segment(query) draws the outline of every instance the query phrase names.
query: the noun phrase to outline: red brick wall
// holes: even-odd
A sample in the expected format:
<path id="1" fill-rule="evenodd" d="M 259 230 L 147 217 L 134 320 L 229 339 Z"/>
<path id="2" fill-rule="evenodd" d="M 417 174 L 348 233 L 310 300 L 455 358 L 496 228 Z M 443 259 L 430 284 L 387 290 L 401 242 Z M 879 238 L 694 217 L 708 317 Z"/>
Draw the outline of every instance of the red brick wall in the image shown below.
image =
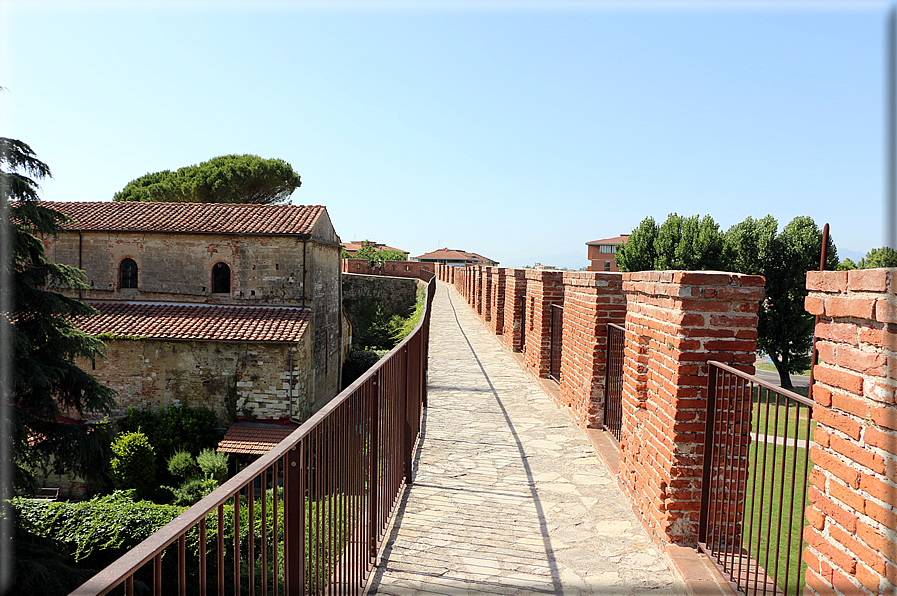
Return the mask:
<path id="1" fill-rule="evenodd" d="M 481 267 L 482 273 L 482 295 L 483 299 L 482 318 L 485 323 L 491 328 L 492 310 L 492 280 L 494 267 L 489 266 Z"/>
<path id="2" fill-rule="evenodd" d="M 700 501 L 704 426 L 706 411 L 708 360 L 718 360 L 752 373 L 756 346 L 757 306 L 765 295 L 763 277 L 714 272 L 650 271 L 621 274 L 627 301 L 623 401 L 623 419 L 619 467 L 620 482 L 648 527 L 660 541 L 687 544 L 696 544 Z"/>
<path id="3" fill-rule="evenodd" d="M 497 267 L 490 267 L 491 273 L 491 288 L 490 292 L 491 298 L 490 310 L 491 316 L 491 323 L 489 327 L 495 336 L 503 334 L 505 289 L 505 269 Z"/>
<path id="4" fill-rule="evenodd" d="M 522 352 L 524 335 L 523 324 L 524 309 L 526 297 L 526 285 L 525 270 L 510 268 L 504 269 L 505 277 L 505 296 L 503 328 L 503 339 L 506 346 L 514 352 Z"/>
<path id="5" fill-rule="evenodd" d="M 380 275 L 399 277 L 404 277 L 421 278 L 421 271 L 434 272 L 434 264 L 421 262 L 407 261 L 385 261 L 382 267 L 370 267 L 370 261 L 363 259 L 342 259 L 342 273 L 350 273 Z"/>
<path id="6" fill-rule="evenodd" d="M 526 314 L 524 348 L 524 364 L 536 377 L 547 377 L 549 373 L 550 359 L 551 305 L 564 303 L 563 271 L 537 270 L 527 269 L 525 273 L 526 285 Z"/>
<path id="7" fill-rule="evenodd" d="M 833 594 L 833 588 L 844 594 L 897 594 L 897 406 L 897 269 L 875 269 L 844 272 L 809 272 L 807 278 L 808 296 L 804 305 L 811 314 L 820 315 L 816 331 L 819 359 L 814 371 L 813 389 L 815 429 L 811 456 L 814 464 L 808 496 L 805 560 L 808 566 L 806 577 L 809 594 Z"/>
<path id="8" fill-rule="evenodd" d="M 577 423 L 586 428 L 602 428 L 604 412 L 604 390 L 606 370 L 606 323 L 624 324 L 626 304 L 622 288 L 622 274 L 591 272 L 563 272 L 564 298 L 563 342 L 559 400 Z"/>
<path id="9" fill-rule="evenodd" d="M 474 278 L 474 285 L 473 292 L 474 302 L 473 302 L 476 313 L 481 316 L 483 315 L 483 303 L 484 299 L 483 290 L 484 283 L 483 278 L 483 266 L 475 266 L 470 268 L 472 270 Z"/>

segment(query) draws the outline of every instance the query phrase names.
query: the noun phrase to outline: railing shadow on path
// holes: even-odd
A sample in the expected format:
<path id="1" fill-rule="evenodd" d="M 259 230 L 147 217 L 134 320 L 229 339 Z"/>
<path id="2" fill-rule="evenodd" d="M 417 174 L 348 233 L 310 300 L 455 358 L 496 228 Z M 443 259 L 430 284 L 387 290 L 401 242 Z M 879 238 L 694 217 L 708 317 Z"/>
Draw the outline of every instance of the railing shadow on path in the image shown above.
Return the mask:
<path id="1" fill-rule="evenodd" d="M 539 593 L 560 595 L 564 593 L 549 532 L 547 519 L 536 486 L 536 479 L 528 462 L 528 457 L 521 439 L 502 400 L 500 395 L 462 325 L 450 292 L 448 298 L 457 327 L 489 388 L 434 385 L 428 385 L 428 390 L 441 389 L 480 393 L 490 393 L 501 412 L 508 429 L 513 437 L 519 460 L 525 472 L 531 502 L 535 508 L 538 519 L 545 560 L 551 575 L 551 589 L 538 589 Z M 402 496 L 394 524 L 382 555 L 383 560 L 376 569 L 369 584 L 368 593 L 375 592 L 388 568 L 387 562 L 391 548 L 394 545 L 403 523 L 402 515 L 405 511 L 411 492 L 416 488 L 430 488 L 440 491 L 450 490 L 472 492 L 470 488 L 460 489 L 442 486 L 420 484 L 416 480 L 423 448 L 430 441 L 441 440 L 427 435 L 427 423 L 430 413 L 430 408 L 426 408 L 422 423 L 420 439 L 415 454 L 412 480 Z M 442 573 L 431 573 L 435 580 L 446 579 Z M 478 440 L 477 445 L 487 445 L 494 444 Z M 452 438 L 451 443 L 465 442 L 457 438 Z M 480 585 L 484 590 L 490 587 L 481 582 Z M 496 584 L 491 587 L 498 589 L 500 585 Z"/>

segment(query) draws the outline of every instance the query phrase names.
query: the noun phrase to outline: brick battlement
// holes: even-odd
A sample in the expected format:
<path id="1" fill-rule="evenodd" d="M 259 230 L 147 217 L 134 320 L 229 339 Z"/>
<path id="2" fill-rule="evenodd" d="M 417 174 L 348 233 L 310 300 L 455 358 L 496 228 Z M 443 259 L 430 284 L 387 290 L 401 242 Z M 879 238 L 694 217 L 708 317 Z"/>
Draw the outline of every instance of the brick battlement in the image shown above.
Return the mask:
<path id="1" fill-rule="evenodd" d="M 568 272 L 466 267 L 437 269 L 438 279 L 453 284 L 511 351 L 523 351 L 526 368 L 539 377 L 547 376 L 552 304 L 563 304 L 562 356 L 557 400 L 583 428 L 601 428 L 604 415 L 608 322 L 625 327 L 619 480 L 645 525 L 659 543 L 696 544 L 702 480 L 703 438 L 707 404 L 708 359 L 720 361 L 752 374 L 754 370 L 759 305 L 765 297 L 763 277 L 710 271 L 657 271 L 630 273 Z M 819 361 L 814 370 L 814 443 L 811 449 L 813 463 L 808 498 L 805 560 L 808 564 L 806 595 L 897 593 L 897 373 L 897 268 L 843 272 L 808 272 L 806 310 L 820 317 L 816 332 Z"/>

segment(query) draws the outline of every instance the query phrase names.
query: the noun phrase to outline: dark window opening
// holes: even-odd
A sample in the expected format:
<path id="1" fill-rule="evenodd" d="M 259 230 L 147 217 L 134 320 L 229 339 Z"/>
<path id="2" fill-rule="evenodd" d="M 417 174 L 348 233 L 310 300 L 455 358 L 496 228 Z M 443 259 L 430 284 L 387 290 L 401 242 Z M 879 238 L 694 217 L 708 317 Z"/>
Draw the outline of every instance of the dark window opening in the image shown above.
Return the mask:
<path id="1" fill-rule="evenodd" d="M 611 262 L 609 261 L 605 261 L 605 271 L 609 272 L 610 270 L 611 272 Z"/>
<path id="2" fill-rule="evenodd" d="M 230 269 L 227 264 L 219 262 L 214 265 L 212 273 L 212 293 L 230 293 Z"/>
<path id="3" fill-rule="evenodd" d="M 136 263 L 133 259 L 127 258 L 120 263 L 120 288 L 138 288 L 138 268 Z"/>

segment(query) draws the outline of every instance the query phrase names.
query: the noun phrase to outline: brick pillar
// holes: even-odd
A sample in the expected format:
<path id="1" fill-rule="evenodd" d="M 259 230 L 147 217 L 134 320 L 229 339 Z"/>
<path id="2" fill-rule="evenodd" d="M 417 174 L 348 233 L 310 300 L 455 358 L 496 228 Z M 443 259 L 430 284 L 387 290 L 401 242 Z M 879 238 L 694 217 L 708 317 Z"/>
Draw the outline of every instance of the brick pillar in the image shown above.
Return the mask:
<path id="1" fill-rule="evenodd" d="M 483 298 L 482 305 L 482 318 L 487 327 L 491 328 L 492 310 L 492 279 L 494 267 L 486 266 L 481 268 L 483 272 L 482 283 L 482 294 Z"/>
<path id="2" fill-rule="evenodd" d="M 526 283 L 526 312 L 524 350 L 524 364 L 536 377 L 548 377 L 550 365 L 550 348 L 551 304 L 563 304 L 563 272 L 527 269 L 525 273 Z"/>
<path id="3" fill-rule="evenodd" d="M 625 297 L 622 290 L 622 273 L 579 272 L 563 272 L 564 294 L 563 343 L 559 400 L 569 411 L 574 420 L 584 428 L 602 428 L 605 395 L 607 323 L 624 324 L 626 309 Z"/>
<path id="4" fill-rule="evenodd" d="M 482 266 L 476 266 L 474 275 L 474 306 L 476 314 L 482 317 L 483 313 L 483 282 L 484 272 Z"/>
<path id="5" fill-rule="evenodd" d="M 468 303 L 475 309 L 475 290 L 476 268 L 468 266 L 464 269 L 467 275 L 467 287 L 466 296 Z"/>
<path id="6" fill-rule="evenodd" d="M 808 494 L 805 560 L 807 564 L 806 580 L 809 594 L 834 594 L 833 588 L 844 594 L 897 594 L 897 406 L 897 269 L 874 269 L 843 272 L 809 272 L 807 278 L 806 310 L 820 318 L 816 328 L 818 363 L 814 370 L 813 417 L 816 422 L 811 453 L 813 463 Z"/>
<path id="7" fill-rule="evenodd" d="M 492 312 L 490 330 L 496 335 L 503 335 L 505 288 L 505 269 L 497 267 L 490 267 L 491 273 L 491 303 L 490 312 Z"/>
<path id="8" fill-rule="evenodd" d="M 503 327 L 503 338 L 506 346 L 514 352 L 521 352 L 523 347 L 524 332 L 523 323 L 526 295 L 526 282 L 524 269 L 505 268 L 505 299 Z"/>
<path id="9" fill-rule="evenodd" d="M 657 541 L 693 545 L 697 540 L 702 478 L 704 426 L 706 419 L 708 369 L 707 360 L 717 360 L 752 373 L 756 346 L 757 307 L 765 295 L 763 277 L 715 272 L 648 271 L 623 274 L 623 290 L 627 298 L 622 430 L 619 467 L 620 482 Z"/>

